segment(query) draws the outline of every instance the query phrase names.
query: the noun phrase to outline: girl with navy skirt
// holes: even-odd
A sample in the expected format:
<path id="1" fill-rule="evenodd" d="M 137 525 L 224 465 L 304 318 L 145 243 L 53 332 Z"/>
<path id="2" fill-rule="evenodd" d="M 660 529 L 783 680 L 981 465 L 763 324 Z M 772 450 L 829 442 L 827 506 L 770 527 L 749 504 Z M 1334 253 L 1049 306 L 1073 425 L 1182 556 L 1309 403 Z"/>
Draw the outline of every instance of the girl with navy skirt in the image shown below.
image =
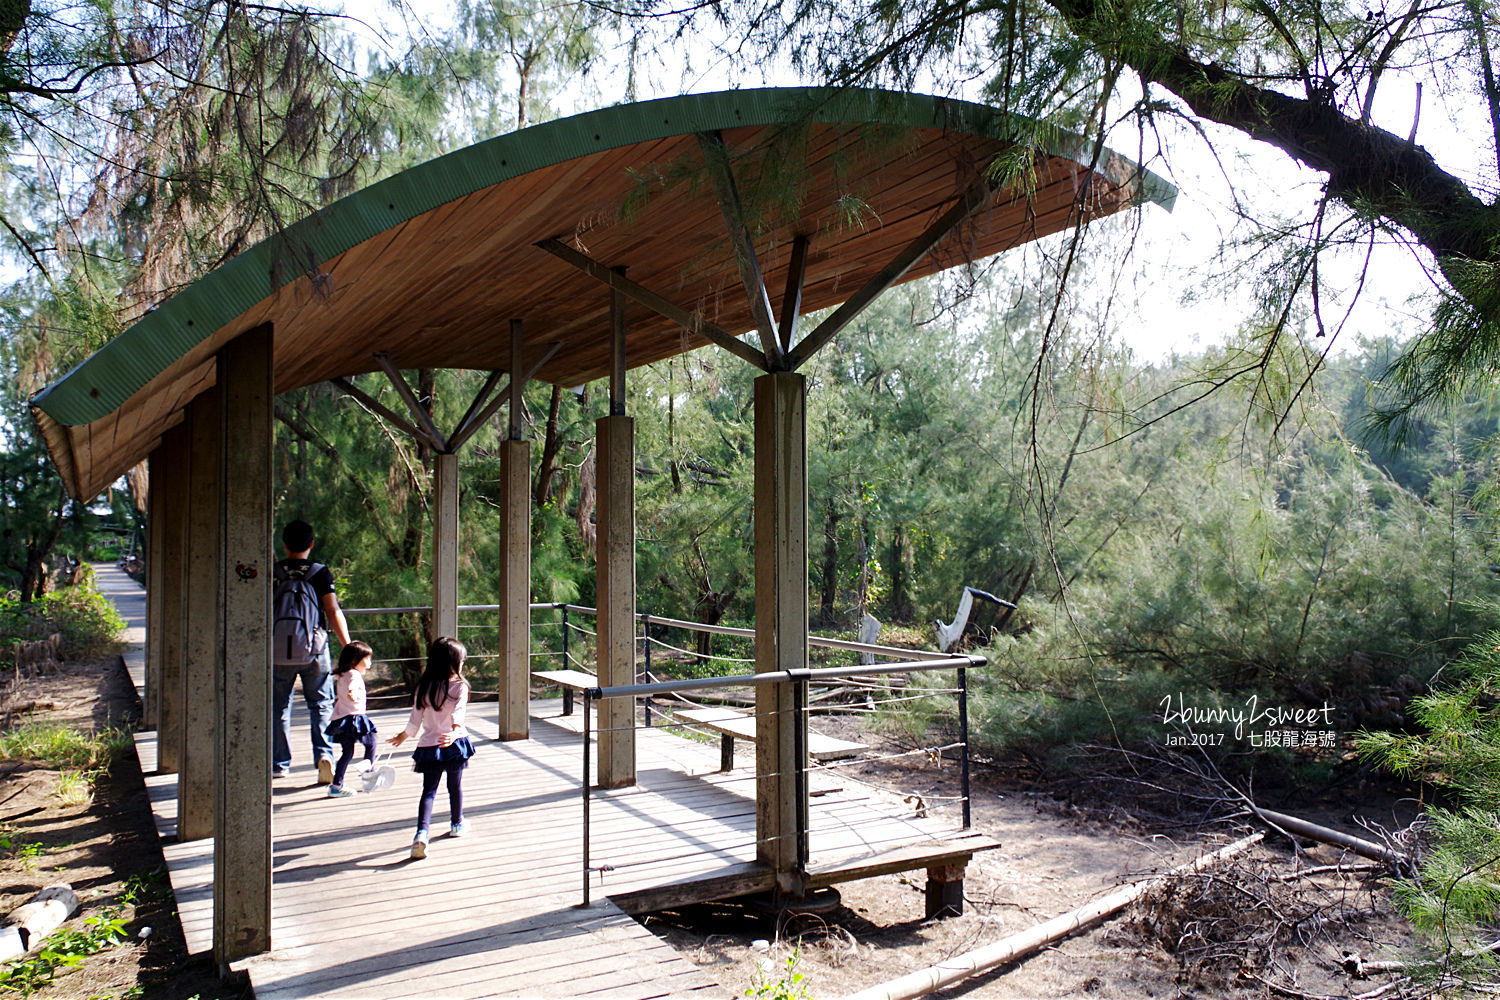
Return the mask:
<path id="1" fill-rule="evenodd" d="M 342 753 L 335 766 L 333 779 L 328 792 L 328 797 L 348 797 L 355 794 L 354 789 L 344 789 L 344 780 L 357 743 L 364 746 L 363 770 L 369 770 L 375 757 L 377 727 L 366 714 L 366 688 L 364 676 L 371 663 L 373 649 L 363 641 L 351 641 L 342 648 L 337 666 L 333 670 L 335 697 L 332 719 L 324 731 L 331 741 L 341 746 Z"/>
<path id="2" fill-rule="evenodd" d="M 389 741 L 396 747 L 412 736 L 421 734 L 413 758 L 416 771 L 423 776 L 423 787 L 419 805 L 417 830 L 410 853 L 413 859 L 425 858 L 429 841 L 429 829 L 439 782 L 446 777 L 450 811 L 450 837 L 463 837 L 466 833 L 461 784 L 463 771 L 475 751 L 464 727 L 464 719 L 471 686 L 460 675 L 467 655 L 465 646 L 455 637 L 439 637 L 429 645 L 427 665 L 417 685 L 413 708 L 405 728 Z"/>

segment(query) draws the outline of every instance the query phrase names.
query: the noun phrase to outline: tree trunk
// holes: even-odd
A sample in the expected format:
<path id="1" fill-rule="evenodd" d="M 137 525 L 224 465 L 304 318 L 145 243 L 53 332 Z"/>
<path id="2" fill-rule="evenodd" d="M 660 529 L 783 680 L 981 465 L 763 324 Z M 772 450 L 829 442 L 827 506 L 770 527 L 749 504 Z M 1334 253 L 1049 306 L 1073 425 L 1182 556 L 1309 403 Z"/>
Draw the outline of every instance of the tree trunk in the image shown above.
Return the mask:
<path id="1" fill-rule="evenodd" d="M 826 513 L 824 529 L 825 544 L 821 570 L 818 619 L 821 627 L 828 627 L 834 621 L 837 592 L 838 571 L 837 562 L 837 531 L 839 518 L 837 508 L 831 492 L 826 502 Z"/>
<path id="2" fill-rule="evenodd" d="M 891 579 L 891 590 L 889 604 L 889 616 L 897 621 L 910 621 L 914 615 L 914 611 L 908 590 L 908 556 L 904 528 L 898 524 L 893 530 L 889 548 L 889 571 Z"/>
<path id="3" fill-rule="evenodd" d="M 560 451 L 559 428 L 559 416 L 562 387 L 554 384 L 551 389 L 548 414 L 534 492 L 534 506 L 538 509 L 544 507 L 550 495 L 552 482 L 557 466 L 557 457 Z"/>
<path id="4" fill-rule="evenodd" d="M 1327 192 L 1363 215 L 1375 214 L 1405 229 L 1433 254 L 1450 283 L 1458 290 L 1464 285 L 1457 270 L 1465 259 L 1488 262 L 1500 259 L 1500 208 L 1483 203 L 1460 179 L 1444 171 L 1424 148 L 1406 138 L 1346 116 L 1332 104 L 1256 86 L 1216 64 L 1198 62 L 1188 50 L 1141 24 L 1119 25 L 1115 20 L 1116 7 L 1091 0 L 1049 0 L 1080 36 L 1129 65 L 1147 82 L 1156 83 L 1177 95 L 1197 116 L 1229 126 L 1279 149 L 1301 163 L 1328 176 Z M 1494 303 L 1471 302 L 1476 309 L 1493 319 Z"/>
<path id="5" fill-rule="evenodd" d="M 579 500 L 575 515 L 575 520 L 586 551 L 591 558 L 596 557 L 597 528 L 594 522 L 594 514 L 597 497 L 595 455 L 591 446 L 579 466 Z"/>

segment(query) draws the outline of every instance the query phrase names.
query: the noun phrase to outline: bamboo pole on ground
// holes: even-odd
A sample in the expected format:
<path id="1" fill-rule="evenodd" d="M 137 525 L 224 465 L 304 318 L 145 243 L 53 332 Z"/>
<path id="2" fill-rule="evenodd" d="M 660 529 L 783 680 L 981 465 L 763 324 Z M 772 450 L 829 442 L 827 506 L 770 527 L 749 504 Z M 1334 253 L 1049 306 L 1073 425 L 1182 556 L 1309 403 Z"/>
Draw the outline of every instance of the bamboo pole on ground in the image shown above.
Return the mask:
<path id="1" fill-rule="evenodd" d="M 953 957 L 928 968 L 845 996 L 842 1000 L 911 1000 L 928 995 L 962 980 L 1014 961 L 1075 932 L 1101 922 L 1174 876 L 1197 872 L 1244 851 L 1264 838 L 1264 834 L 1256 833 L 1155 877 L 1127 887 L 1024 931 L 988 945 Z"/>
<path id="2" fill-rule="evenodd" d="M 1315 824 L 1300 818 L 1250 804 L 1252 811 L 1266 823 L 1284 834 L 1294 834 L 1342 848 L 1356 854 L 1391 865 L 1398 865 L 1406 860 L 1400 853 L 1386 846 Z"/>

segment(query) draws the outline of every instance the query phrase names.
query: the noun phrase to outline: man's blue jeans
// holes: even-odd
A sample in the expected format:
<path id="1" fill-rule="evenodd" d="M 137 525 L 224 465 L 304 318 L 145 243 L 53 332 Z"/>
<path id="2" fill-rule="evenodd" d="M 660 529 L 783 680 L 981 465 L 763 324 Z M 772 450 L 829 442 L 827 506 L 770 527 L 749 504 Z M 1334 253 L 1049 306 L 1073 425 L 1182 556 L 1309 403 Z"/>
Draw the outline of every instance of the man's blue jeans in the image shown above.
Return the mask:
<path id="1" fill-rule="evenodd" d="M 273 710 L 278 716 L 273 727 L 273 771 L 284 772 L 290 769 L 292 761 L 290 737 L 294 685 L 300 677 L 304 697 L 310 714 L 313 762 L 334 756 L 334 749 L 324 731 L 330 721 L 333 709 L 334 691 L 331 670 L 331 653 L 326 647 L 319 659 L 303 666 L 273 666 Z"/>

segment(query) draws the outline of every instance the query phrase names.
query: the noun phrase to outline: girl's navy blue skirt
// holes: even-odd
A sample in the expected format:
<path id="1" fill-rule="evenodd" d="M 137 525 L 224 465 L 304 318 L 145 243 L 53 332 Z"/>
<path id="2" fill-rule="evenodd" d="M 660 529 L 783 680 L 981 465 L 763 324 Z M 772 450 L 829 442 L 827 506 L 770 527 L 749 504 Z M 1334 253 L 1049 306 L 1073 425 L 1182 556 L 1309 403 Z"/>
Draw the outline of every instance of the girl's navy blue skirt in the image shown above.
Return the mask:
<path id="1" fill-rule="evenodd" d="M 325 733 L 328 737 L 336 742 L 346 740 L 360 742 L 365 735 L 377 733 L 377 728 L 367 715 L 357 714 L 342 717 L 330 723 L 325 729 Z"/>
<path id="2" fill-rule="evenodd" d="M 467 760 L 474 755 L 475 749 L 468 737 L 460 737 L 447 747 L 433 746 L 416 748 L 412 756 L 414 763 L 414 770 L 420 773 L 447 771 L 456 761 L 461 768 L 466 766 Z"/>

